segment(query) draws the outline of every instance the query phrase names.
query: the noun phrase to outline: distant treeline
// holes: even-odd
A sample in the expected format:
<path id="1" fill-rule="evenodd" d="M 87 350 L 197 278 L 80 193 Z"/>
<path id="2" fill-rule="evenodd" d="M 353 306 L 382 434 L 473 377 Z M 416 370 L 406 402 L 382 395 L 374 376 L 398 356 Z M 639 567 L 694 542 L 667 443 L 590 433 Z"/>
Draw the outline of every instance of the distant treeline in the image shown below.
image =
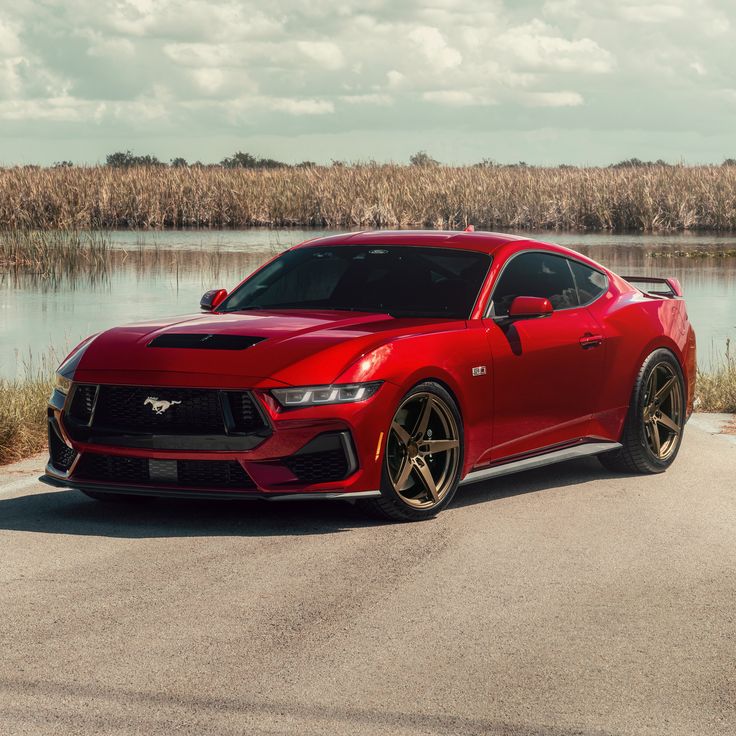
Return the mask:
<path id="1" fill-rule="evenodd" d="M 173 158 L 167 163 L 150 154 L 138 155 L 128 151 L 116 152 L 106 156 L 105 165 L 114 168 L 126 168 L 143 166 L 198 167 L 212 167 L 258 169 L 293 168 L 306 168 L 318 166 L 317 162 L 306 160 L 293 165 L 274 159 L 257 156 L 250 153 L 239 151 L 217 163 L 190 162 L 182 157 Z M 671 164 L 661 159 L 654 161 L 646 161 L 636 158 L 630 158 L 610 165 L 606 168 L 649 167 L 662 166 L 677 166 L 683 164 Z M 425 151 L 419 151 L 409 157 L 409 165 L 424 167 L 438 166 L 443 165 Z M 523 161 L 507 164 L 499 163 L 492 159 L 486 158 L 469 166 L 478 167 L 494 167 L 533 168 L 536 167 Z M 330 166 L 367 165 L 379 166 L 384 164 L 375 161 L 361 162 L 354 164 L 339 160 L 332 160 Z M 59 161 L 54 164 L 54 168 L 75 166 L 72 161 Z M 728 158 L 722 162 L 722 166 L 736 166 L 736 159 Z M 567 169 L 580 167 L 561 163 L 557 168 Z"/>
<path id="2" fill-rule="evenodd" d="M 346 228 L 406 227 L 459 228 L 472 224 L 478 229 L 653 231 L 692 230 L 736 231 L 736 165 L 691 166 L 631 161 L 611 167 L 536 167 L 521 165 L 446 166 L 419 159 L 407 164 L 367 164 L 320 166 L 278 166 L 234 165 L 198 166 L 141 164 L 126 166 L 17 167 L 0 169 L 0 229 L 88 229 L 235 228 L 248 226 Z"/>

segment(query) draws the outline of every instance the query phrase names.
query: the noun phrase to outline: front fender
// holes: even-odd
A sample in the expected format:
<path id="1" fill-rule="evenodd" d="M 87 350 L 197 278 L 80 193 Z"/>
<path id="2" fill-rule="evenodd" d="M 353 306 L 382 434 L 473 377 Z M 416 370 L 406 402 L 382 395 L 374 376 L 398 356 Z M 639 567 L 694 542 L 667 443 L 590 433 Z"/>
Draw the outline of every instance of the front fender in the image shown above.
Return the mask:
<path id="1" fill-rule="evenodd" d="M 393 340 L 361 356 L 338 377 L 337 383 L 347 383 L 374 380 L 388 381 L 397 386 L 402 396 L 419 383 L 430 380 L 443 384 L 456 400 L 463 423 L 465 438 L 465 474 L 491 445 L 493 397 L 492 364 L 489 346 L 482 323 L 478 320 L 458 329 L 435 334 L 412 335 Z M 478 371 L 479 375 L 473 375 L 473 368 L 485 367 L 485 371 Z"/>

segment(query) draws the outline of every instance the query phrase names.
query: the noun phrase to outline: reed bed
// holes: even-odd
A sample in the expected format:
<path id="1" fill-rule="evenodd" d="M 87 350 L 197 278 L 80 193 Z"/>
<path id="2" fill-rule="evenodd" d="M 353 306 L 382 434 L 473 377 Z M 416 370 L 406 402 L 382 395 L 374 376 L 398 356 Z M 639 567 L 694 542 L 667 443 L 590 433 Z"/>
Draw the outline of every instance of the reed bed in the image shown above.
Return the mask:
<path id="1" fill-rule="evenodd" d="M 135 272 L 140 277 L 166 274 L 176 278 L 196 272 L 206 281 L 218 280 L 221 274 L 245 274 L 256 268 L 268 257 L 277 253 L 229 251 L 222 250 L 216 245 L 195 249 L 168 249 L 140 240 L 139 245 L 126 249 L 112 246 L 109 234 L 103 231 L 56 230 L 44 231 L 0 231 L 0 279 L 10 279 L 15 288 L 51 289 L 63 286 L 68 288 L 92 286 L 109 280 L 112 275 L 124 269 Z"/>
<path id="2" fill-rule="evenodd" d="M 474 166 L 470 167 L 370 165 L 264 169 L 228 169 L 221 167 L 134 166 L 129 168 L 97 167 L 17 167 L 0 170 L 0 229 L 78 229 L 291 226 L 340 228 L 407 227 L 459 228 L 471 224 L 486 229 L 544 229 L 629 231 L 736 230 L 736 166 L 637 166 L 614 168 L 546 168 L 519 166 Z"/>
<path id="3" fill-rule="evenodd" d="M 97 231 L 61 230 L 27 230 L 14 228 L 0 232 L 0 271 L 20 271 L 36 273 L 42 275 L 74 274 L 83 271 L 87 273 L 104 270 L 109 261 L 109 242 L 105 234 Z"/>

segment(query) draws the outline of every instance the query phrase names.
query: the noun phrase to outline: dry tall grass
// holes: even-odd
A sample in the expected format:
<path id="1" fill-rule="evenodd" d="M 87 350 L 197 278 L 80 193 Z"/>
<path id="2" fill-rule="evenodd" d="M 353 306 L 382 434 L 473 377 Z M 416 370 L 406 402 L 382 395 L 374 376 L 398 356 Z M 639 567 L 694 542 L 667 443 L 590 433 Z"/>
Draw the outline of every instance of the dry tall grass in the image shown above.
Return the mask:
<path id="1" fill-rule="evenodd" d="M 47 443 L 46 412 L 48 399 L 51 393 L 51 375 L 46 371 L 39 371 L 25 378 L 11 381 L 0 379 L 0 464 L 13 462 L 41 451 L 45 448 Z"/>
<path id="2" fill-rule="evenodd" d="M 731 354 L 730 341 L 727 341 L 725 355 L 723 359 L 715 364 L 708 373 L 698 371 L 696 398 L 696 407 L 698 411 L 736 413 L 736 358 Z"/>
<path id="3" fill-rule="evenodd" d="M 260 170 L 190 167 L 135 167 L 123 169 L 105 167 L 13 168 L 0 170 L 0 228 L 45 229 L 285 226 L 358 227 L 412 226 L 456 228 L 470 223 L 488 229 L 644 230 L 649 231 L 688 229 L 736 230 L 736 166 L 662 166 L 613 168 L 427 167 L 391 165 L 361 165 Z"/>

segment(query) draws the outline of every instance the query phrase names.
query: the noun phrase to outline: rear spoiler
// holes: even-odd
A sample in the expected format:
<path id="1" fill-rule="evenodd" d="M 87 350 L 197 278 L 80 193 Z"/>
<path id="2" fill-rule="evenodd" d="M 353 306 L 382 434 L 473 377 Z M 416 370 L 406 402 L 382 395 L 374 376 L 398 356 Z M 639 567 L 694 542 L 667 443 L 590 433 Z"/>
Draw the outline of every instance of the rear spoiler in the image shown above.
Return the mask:
<path id="1" fill-rule="evenodd" d="M 653 296 L 669 298 L 681 298 L 683 294 L 681 285 L 678 279 L 674 278 L 666 278 L 643 276 L 623 276 L 625 280 L 638 288 L 644 293 Z M 662 290 L 643 289 L 636 285 L 641 283 L 648 284 L 655 284 L 663 286 L 667 288 Z"/>

